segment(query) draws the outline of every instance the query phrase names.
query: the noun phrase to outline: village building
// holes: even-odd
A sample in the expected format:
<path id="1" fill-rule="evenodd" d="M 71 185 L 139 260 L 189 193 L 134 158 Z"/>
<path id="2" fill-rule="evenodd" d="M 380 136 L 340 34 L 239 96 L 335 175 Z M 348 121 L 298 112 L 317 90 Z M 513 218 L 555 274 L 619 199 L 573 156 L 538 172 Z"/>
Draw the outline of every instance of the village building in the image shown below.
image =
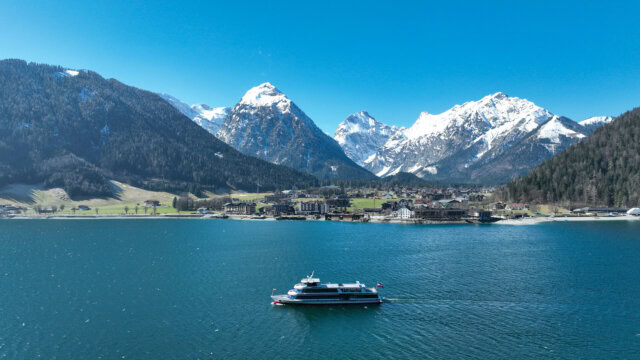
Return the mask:
<path id="1" fill-rule="evenodd" d="M 372 215 L 380 215 L 383 213 L 383 209 L 381 208 L 364 208 L 363 211 L 365 214 Z"/>
<path id="2" fill-rule="evenodd" d="M 458 199 L 444 199 L 437 201 L 445 208 L 460 208 L 464 206 L 463 201 L 466 203 L 464 200 L 462 201 Z"/>
<path id="3" fill-rule="evenodd" d="M 497 202 L 491 205 L 494 210 L 504 210 L 506 206 L 507 205 L 501 202 Z"/>
<path id="4" fill-rule="evenodd" d="M 321 214 L 325 214 L 329 211 L 329 207 L 327 203 L 318 201 L 314 201 L 310 202 L 299 202 L 299 213 L 304 215 Z"/>
<path id="5" fill-rule="evenodd" d="M 485 195 L 481 194 L 469 194 L 468 197 L 469 202 L 480 202 L 484 201 L 485 197 Z"/>
<path id="6" fill-rule="evenodd" d="M 286 215 L 291 215 L 295 214 L 295 209 L 292 203 L 281 203 L 279 204 L 272 204 L 270 207 L 270 213 L 275 216 Z"/>
<path id="7" fill-rule="evenodd" d="M 351 200 L 348 198 L 337 197 L 330 199 L 326 200 L 326 204 L 327 204 L 330 210 L 334 210 L 337 208 L 346 208 L 351 206 Z"/>
<path id="8" fill-rule="evenodd" d="M 242 202 L 238 203 L 225 203 L 224 208 L 225 213 L 229 214 L 242 215 L 250 215 L 256 212 L 256 203 L 249 203 Z"/>
<path id="9" fill-rule="evenodd" d="M 264 202 L 267 203 L 278 203 L 282 201 L 289 201 L 291 197 L 288 195 L 279 192 L 272 195 L 268 195 L 264 197 Z"/>
<path id="10" fill-rule="evenodd" d="M 397 210 L 392 213 L 392 216 L 397 218 L 404 219 L 408 219 L 413 218 L 415 213 L 411 210 L 406 207 L 403 206 Z"/>
<path id="11" fill-rule="evenodd" d="M 513 203 L 508 205 L 504 208 L 507 210 L 523 211 L 527 211 L 528 210 L 527 205 L 526 205 L 522 203 Z"/>
<path id="12" fill-rule="evenodd" d="M 463 209 L 453 208 L 435 208 L 423 206 L 416 206 L 414 210 L 415 217 L 420 219 L 441 220 L 457 220 L 461 219 L 467 215 L 467 211 Z"/>

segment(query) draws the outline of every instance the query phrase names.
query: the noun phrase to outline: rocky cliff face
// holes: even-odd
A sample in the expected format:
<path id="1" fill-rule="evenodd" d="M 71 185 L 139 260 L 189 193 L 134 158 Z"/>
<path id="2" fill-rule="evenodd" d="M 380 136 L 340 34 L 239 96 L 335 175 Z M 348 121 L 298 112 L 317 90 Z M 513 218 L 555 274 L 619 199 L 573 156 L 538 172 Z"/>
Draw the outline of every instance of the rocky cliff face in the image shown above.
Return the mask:
<path id="1" fill-rule="evenodd" d="M 211 107 L 205 104 L 195 105 L 190 106 L 176 98 L 168 94 L 158 94 L 177 110 L 195 122 L 210 133 L 215 135 L 222 125 L 231 108 L 229 107 Z"/>
<path id="2" fill-rule="evenodd" d="M 270 83 L 264 83 L 249 90 L 230 111 L 221 128 L 216 134 L 218 138 L 242 152 L 268 161 L 310 173 L 324 179 L 350 179 L 365 180 L 375 178 L 372 174 L 347 157 L 338 143 L 322 132 L 309 117 L 288 98 Z"/>
<path id="3" fill-rule="evenodd" d="M 370 157 L 376 154 L 377 150 L 383 146 L 391 136 L 404 129 L 399 127 L 386 125 L 376 120 L 364 110 L 350 115 L 339 125 L 334 134 L 334 138 L 343 149 L 346 155 L 360 165 L 364 165 L 366 160 Z"/>

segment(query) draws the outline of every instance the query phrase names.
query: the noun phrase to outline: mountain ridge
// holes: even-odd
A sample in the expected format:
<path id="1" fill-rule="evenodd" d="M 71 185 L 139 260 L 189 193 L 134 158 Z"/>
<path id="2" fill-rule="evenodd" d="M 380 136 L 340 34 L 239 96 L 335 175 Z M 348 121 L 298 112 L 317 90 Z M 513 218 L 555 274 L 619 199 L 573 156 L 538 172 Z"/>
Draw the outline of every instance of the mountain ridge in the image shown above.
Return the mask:
<path id="1" fill-rule="evenodd" d="M 72 196 L 80 195 L 107 196 L 113 195 L 108 178 L 155 190 L 187 191 L 212 190 L 223 188 L 253 190 L 259 185 L 263 190 L 317 183 L 315 178 L 289 168 L 275 165 L 242 154 L 217 139 L 179 112 L 164 99 L 156 94 L 126 85 L 114 79 L 105 79 L 95 72 L 71 70 L 64 67 L 30 63 L 21 60 L 0 60 L 0 146 L 3 150 L 0 160 L 0 185 L 18 182 L 31 183 L 43 183 L 47 186 L 63 187 Z"/>
<path id="2" fill-rule="evenodd" d="M 534 166 L 590 135 L 594 129 L 610 120 L 609 116 L 586 119 L 590 127 L 583 126 L 568 119 L 555 115 L 527 100 L 497 92 L 486 96 L 476 101 L 469 101 L 451 108 L 439 114 L 422 113 L 411 127 L 393 132 L 376 152 L 363 161 L 361 157 L 354 157 L 366 168 L 380 176 L 386 176 L 401 172 L 410 172 L 431 181 L 446 181 L 466 183 L 497 184 L 507 182 L 515 177 L 523 175 Z M 345 152 L 360 145 L 342 141 Z M 339 135 L 344 139 L 355 138 L 357 132 Z M 526 146 L 535 147 L 534 157 L 526 153 Z M 537 134 L 538 143 L 528 136 L 540 130 Z M 345 128 L 346 119 L 335 131 Z M 510 167 L 505 158 L 513 162 Z"/>

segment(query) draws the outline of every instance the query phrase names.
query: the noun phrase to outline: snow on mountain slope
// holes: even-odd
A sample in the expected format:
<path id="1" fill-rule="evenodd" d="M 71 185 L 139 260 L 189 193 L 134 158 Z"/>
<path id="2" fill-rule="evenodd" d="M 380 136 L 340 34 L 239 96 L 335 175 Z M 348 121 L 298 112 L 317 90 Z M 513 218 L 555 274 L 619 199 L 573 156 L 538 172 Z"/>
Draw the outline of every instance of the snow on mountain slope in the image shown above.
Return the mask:
<path id="1" fill-rule="evenodd" d="M 573 126 L 568 126 L 567 122 L 562 122 L 558 116 L 553 116 L 552 119 L 542 125 L 537 132 L 536 139 L 546 139 L 554 144 L 558 144 L 563 141 L 562 137 L 580 139 L 587 137 L 584 133 L 585 129 L 576 129 L 578 124 L 573 122 Z"/>
<path id="2" fill-rule="evenodd" d="M 160 93 L 157 94 L 161 97 L 171 105 L 177 110 L 186 116 L 192 119 L 198 115 L 198 112 L 193 109 L 188 105 L 180 100 L 168 94 Z"/>
<path id="3" fill-rule="evenodd" d="M 287 97 L 270 83 L 266 82 L 251 89 L 245 93 L 240 102 L 240 103 L 257 109 L 261 107 L 269 107 L 276 106 L 280 111 L 285 112 L 289 111 L 291 102 Z"/>
<path id="4" fill-rule="evenodd" d="M 217 135 L 222 140 L 243 153 L 261 158 L 270 162 L 287 166 L 313 174 L 321 178 L 355 179 L 362 180 L 373 179 L 373 175 L 347 157 L 338 143 L 318 128 L 313 121 L 284 94 L 270 83 L 264 83 L 249 90 L 230 111 Z"/>
<path id="5" fill-rule="evenodd" d="M 564 151 L 574 144 L 586 138 L 591 133 L 588 129 L 570 119 L 554 115 L 551 119 L 516 143 L 509 147 L 508 151 L 501 151 L 492 158 L 483 158 L 466 168 L 457 166 L 455 159 L 448 159 L 439 163 L 448 177 L 464 181 L 470 181 L 487 184 L 501 184 L 527 174 L 531 169 L 555 155 Z"/>
<path id="6" fill-rule="evenodd" d="M 193 119 L 196 123 L 211 133 L 215 135 L 223 125 L 224 121 L 228 114 L 231 109 L 230 107 L 218 107 L 212 108 L 205 104 L 199 105 L 193 105 L 192 109 L 199 113 Z"/>
<path id="7" fill-rule="evenodd" d="M 590 135 L 596 127 L 611 121 L 611 117 L 600 117 L 588 119 L 580 123 L 555 115 L 530 101 L 499 92 L 454 107 L 440 114 L 421 113 L 415 123 L 407 129 L 399 129 L 389 135 L 385 143 L 374 153 L 366 156 L 362 161 L 365 167 L 379 176 L 388 176 L 402 172 L 409 172 L 428 179 L 442 181 L 488 183 L 500 183 L 524 174 L 538 164 Z M 348 153 L 353 151 L 354 144 L 372 144 L 380 137 L 373 133 L 370 139 L 360 139 L 356 142 L 345 140 L 348 133 L 365 134 L 358 123 L 358 130 L 351 130 L 342 123 L 336 131 L 336 138 Z"/>
<path id="8" fill-rule="evenodd" d="M 399 131 L 405 130 L 399 127 L 386 125 L 376 120 L 364 110 L 350 115 L 338 126 L 334 134 L 334 138 L 343 149 L 346 155 L 358 164 L 363 165 L 368 158 L 374 155 L 379 148 L 392 136 Z"/>
<path id="9" fill-rule="evenodd" d="M 222 125 L 227 115 L 231 108 L 229 107 L 220 107 L 212 108 L 204 104 L 190 106 L 176 98 L 168 94 L 157 94 L 160 96 L 180 112 L 191 119 L 206 130 L 215 135 Z"/>
<path id="10" fill-rule="evenodd" d="M 505 150 L 552 117 L 551 113 L 527 100 L 509 96 L 499 92 L 485 97 L 479 100 L 467 102 L 436 115 L 423 112 L 413 126 L 391 137 L 378 151 L 375 156 L 367 159 L 365 166 L 373 172 L 383 176 L 396 172 L 404 171 L 422 175 L 441 173 L 435 164 L 441 160 L 467 149 L 471 149 L 465 159 L 460 159 L 466 167 L 484 157 L 494 157 L 499 152 Z"/>
<path id="11" fill-rule="evenodd" d="M 579 124 L 590 130 L 592 132 L 599 127 L 612 121 L 613 121 L 613 117 L 607 116 L 596 116 L 598 117 L 593 117 L 580 121 Z"/>

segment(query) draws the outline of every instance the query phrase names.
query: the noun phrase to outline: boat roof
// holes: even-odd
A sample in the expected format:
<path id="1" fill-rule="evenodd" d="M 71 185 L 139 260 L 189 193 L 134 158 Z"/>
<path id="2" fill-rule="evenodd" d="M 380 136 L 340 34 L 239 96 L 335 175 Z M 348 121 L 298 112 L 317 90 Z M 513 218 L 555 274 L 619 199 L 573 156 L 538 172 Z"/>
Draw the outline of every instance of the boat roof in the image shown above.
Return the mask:
<path id="1" fill-rule="evenodd" d="M 358 281 L 354 283 L 319 283 L 319 278 L 318 281 L 314 282 L 310 281 L 310 283 L 317 283 L 317 287 L 338 288 L 355 288 L 364 287 L 364 284 L 363 284 Z M 305 278 L 301 283 L 301 285 L 307 285 L 307 282 Z"/>
<path id="2" fill-rule="evenodd" d="M 336 288 L 359 288 L 366 286 L 358 281 L 354 283 L 320 283 L 320 279 L 316 277 L 313 277 L 314 273 L 313 271 L 310 275 L 301 279 L 300 283 L 295 286 L 307 286 L 312 285 L 317 287 Z"/>

